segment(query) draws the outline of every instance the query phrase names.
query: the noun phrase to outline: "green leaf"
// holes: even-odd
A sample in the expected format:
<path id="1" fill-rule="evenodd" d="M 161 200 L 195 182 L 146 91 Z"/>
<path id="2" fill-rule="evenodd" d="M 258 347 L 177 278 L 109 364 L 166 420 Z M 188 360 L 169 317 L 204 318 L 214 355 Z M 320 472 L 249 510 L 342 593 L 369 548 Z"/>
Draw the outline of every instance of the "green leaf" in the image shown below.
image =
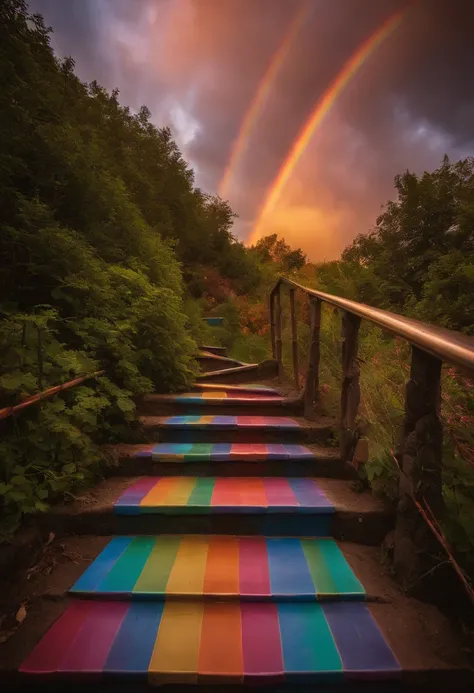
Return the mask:
<path id="1" fill-rule="evenodd" d="M 76 464 L 74 463 L 70 463 L 65 465 L 62 467 L 62 472 L 65 474 L 73 474 L 76 470 Z"/>
<path id="2" fill-rule="evenodd" d="M 21 486 L 26 485 L 29 483 L 27 479 L 23 476 L 19 475 L 15 475 L 17 476 L 13 476 L 10 480 L 10 483 L 16 486 Z"/>
<path id="3" fill-rule="evenodd" d="M 49 505 L 40 501 L 36 501 L 35 504 L 36 511 L 37 510 L 41 512 L 45 512 L 49 509 Z"/>
<path id="4" fill-rule="evenodd" d="M 27 499 L 27 494 L 23 492 L 19 491 L 12 491 L 8 494 L 8 498 L 17 502 L 19 502 Z"/>

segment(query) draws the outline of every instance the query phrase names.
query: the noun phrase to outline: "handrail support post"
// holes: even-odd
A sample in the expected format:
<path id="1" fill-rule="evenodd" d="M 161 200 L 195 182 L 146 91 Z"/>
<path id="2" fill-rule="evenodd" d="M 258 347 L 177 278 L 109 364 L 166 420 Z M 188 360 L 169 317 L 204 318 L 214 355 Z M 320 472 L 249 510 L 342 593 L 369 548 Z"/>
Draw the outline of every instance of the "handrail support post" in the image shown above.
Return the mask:
<path id="1" fill-rule="evenodd" d="M 420 581 L 420 577 L 433 567 L 431 556 L 436 553 L 437 547 L 434 543 L 431 533 L 416 507 L 417 502 L 426 511 L 433 514 L 435 522 L 442 521 L 444 514 L 444 505 L 442 492 L 442 457 L 443 431 L 440 417 L 441 399 L 441 380 L 442 360 L 412 345 L 410 378 L 406 386 L 405 397 L 405 411 L 401 444 L 397 456 L 401 470 L 394 542 L 394 566 L 407 589 Z"/>
<path id="2" fill-rule="evenodd" d="M 315 401 L 318 395 L 319 385 L 320 344 L 321 314 L 322 305 L 320 300 L 312 297 L 310 300 L 310 327 L 311 339 L 308 366 L 304 394 L 304 416 L 308 419 L 314 419 L 315 414 L 314 409 Z"/>
<path id="3" fill-rule="evenodd" d="M 295 289 L 291 287 L 290 292 L 290 303 L 291 317 L 292 339 L 292 349 L 293 363 L 294 377 L 296 390 L 299 390 L 299 363 L 298 352 L 297 329 L 296 319 L 295 302 Z"/>
<path id="4" fill-rule="evenodd" d="M 352 461 L 358 437 L 356 429 L 356 422 L 360 400 L 360 369 L 358 359 L 358 337 L 361 320 L 358 316 L 348 312 L 344 312 L 342 318 L 342 376 L 340 422 L 340 451 L 342 462 L 347 463 Z"/>

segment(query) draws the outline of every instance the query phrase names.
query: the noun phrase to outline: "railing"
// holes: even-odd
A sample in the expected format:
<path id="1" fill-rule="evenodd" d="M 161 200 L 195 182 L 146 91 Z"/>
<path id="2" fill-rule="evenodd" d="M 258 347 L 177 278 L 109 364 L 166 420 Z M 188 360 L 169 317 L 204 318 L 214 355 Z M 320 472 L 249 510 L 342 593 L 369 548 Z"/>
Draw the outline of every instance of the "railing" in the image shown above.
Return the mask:
<path id="1" fill-rule="evenodd" d="M 386 331 L 406 340 L 411 346 L 411 362 L 410 377 L 406 387 L 403 429 L 395 458 L 400 470 L 400 477 L 395 536 L 395 560 L 402 573 L 410 572 L 418 561 L 415 531 L 420 515 L 437 525 L 436 531 L 442 536 L 437 520 L 443 518 L 442 475 L 442 454 L 443 432 L 440 416 L 441 390 L 441 372 L 443 361 L 474 374 L 474 340 L 464 335 L 353 301 L 307 288 L 287 278 L 280 278 L 270 294 L 270 318 L 273 355 L 277 362 L 280 378 L 283 373 L 282 346 L 282 322 L 281 291 L 283 286 L 289 287 L 290 299 L 293 366 L 295 385 L 299 390 L 299 377 L 297 327 L 295 311 L 295 291 L 302 291 L 310 298 L 311 334 L 306 379 L 301 396 L 305 416 L 311 418 L 318 395 L 319 380 L 321 308 L 323 301 L 342 311 L 341 365 L 342 372 L 340 418 L 340 451 L 343 462 L 352 463 L 360 435 L 356 426 L 360 398 L 358 340 L 361 319 L 365 319 Z"/>
<path id="2" fill-rule="evenodd" d="M 34 404 L 50 398 L 58 393 L 72 388 L 81 384 L 87 380 L 98 377 L 104 374 L 106 372 L 102 370 L 85 375 L 57 386 L 55 386 L 25 399 L 18 404 L 0 409 L 0 421 L 14 415 Z"/>

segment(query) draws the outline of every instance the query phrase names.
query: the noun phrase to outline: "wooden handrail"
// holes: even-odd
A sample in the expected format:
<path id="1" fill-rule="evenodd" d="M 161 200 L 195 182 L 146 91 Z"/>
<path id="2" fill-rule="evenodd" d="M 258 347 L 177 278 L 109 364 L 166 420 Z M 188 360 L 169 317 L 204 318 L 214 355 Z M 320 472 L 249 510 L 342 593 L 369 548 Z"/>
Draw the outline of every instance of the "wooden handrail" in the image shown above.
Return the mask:
<path id="1" fill-rule="evenodd" d="M 27 398 L 20 403 L 6 408 L 0 409 L 0 420 L 5 419 L 36 403 L 49 398 L 62 391 L 69 389 L 78 385 L 89 379 L 98 377 L 104 374 L 104 370 L 88 374 L 54 387 L 48 389 L 42 392 Z"/>
<path id="2" fill-rule="evenodd" d="M 271 295 L 277 292 L 281 284 L 296 288 L 311 296 L 315 297 L 347 312 L 369 321 L 381 328 L 386 330 L 404 339 L 411 344 L 429 353 L 445 362 L 464 368 L 474 373 L 474 339 L 458 332 L 439 327 L 381 309 L 376 308 L 360 303 L 305 287 L 289 279 L 281 277 L 272 290 Z"/>
<path id="3" fill-rule="evenodd" d="M 378 327 L 407 341 L 411 346 L 411 361 L 410 378 L 406 385 L 404 422 L 396 458 L 400 472 L 395 534 L 395 567 L 404 579 L 411 582 L 426 573 L 426 564 L 421 556 L 427 552 L 420 539 L 423 534 L 419 524 L 425 522 L 418 508 L 428 504 L 437 522 L 442 523 L 444 512 L 442 488 L 442 451 L 443 433 L 440 413 L 441 403 L 441 371 L 443 361 L 474 374 L 474 339 L 463 334 L 337 296 L 311 289 L 282 276 L 274 286 L 270 295 L 272 340 L 282 374 L 281 355 L 281 290 L 283 286 L 289 287 L 293 348 L 293 368 L 296 375 L 298 367 L 298 356 L 296 343 L 295 290 L 303 291 L 311 300 L 311 330 L 307 373 L 301 400 L 306 418 L 313 418 L 318 395 L 319 379 L 321 305 L 324 301 L 342 312 L 341 362 L 342 370 L 340 419 L 340 453 L 343 462 L 350 465 L 355 462 L 357 444 L 361 435 L 357 422 L 358 408 L 360 398 L 358 344 L 359 327 L 363 318 Z M 274 308 L 276 302 L 277 308 L 275 321 Z"/>

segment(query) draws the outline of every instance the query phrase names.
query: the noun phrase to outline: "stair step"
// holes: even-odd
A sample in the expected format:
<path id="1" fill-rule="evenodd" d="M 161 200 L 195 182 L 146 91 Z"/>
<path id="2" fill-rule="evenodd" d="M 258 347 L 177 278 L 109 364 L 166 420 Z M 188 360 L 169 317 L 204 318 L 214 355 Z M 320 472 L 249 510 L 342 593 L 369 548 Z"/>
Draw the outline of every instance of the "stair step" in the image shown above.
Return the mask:
<path id="1" fill-rule="evenodd" d="M 192 392 L 169 395 L 150 394 L 140 398 L 137 404 L 141 415 L 168 415 L 184 413 L 188 415 L 199 415 L 205 412 L 211 413 L 217 409 L 219 414 L 222 409 L 229 415 L 249 415 L 256 410 L 259 416 L 273 416 L 284 412 L 295 413 L 302 408 L 301 400 L 274 395 L 269 396 L 258 393 L 227 393 L 221 390 L 212 390 L 203 392 Z"/>
<path id="2" fill-rule="evenodd" d="M 70 590 L 72 594 L 106 596 L 136 599 L 151 598 L 160 599 L 188 596 L 270 600 L 365 599 L 365 591 L 333 539 L 242 537 L 215 535 L 211 536 L 195 535 L 163 535 L 156 537 L 118 537 L 113 539 Z"/>
<path id="3" fill-rule="evenodd" d="M 231 406 L 235 404 L 257 407 L 265 404 L 277 405 L 283 402 L 285 398 L 281 396 L 272 396 L 248 392 L 239 394 L 229 393 L 223 390 L 208 390 L 204 392 L 193 392 L 170 395 L 148 395 L 143 399 L 148 402 L 182 404 L 184 405 L 193 404 L 217 406 Z"/>
<path id="4" fill-rule="evenodd" d="M 224 368 L 236 368 L 255 365 L 259 364 L 249 364 L 235 360 L 226 356 L 222 356 L 211 352 L 201 351 L 197 354 L 196 358 L 200 365 L 201 371 L 207 372 L 208 371 L 212 371 L 219 367 Z"/>
<path id="5" fill-rule="evenodd" d="M 341 682 L 345 680 L 389 680 L 401 678 L 401 667 L 366 604 L 354 602 L 275 603 L 183 601 L 124 601 L 74 600 L 33 650 L 20 669 L 20 674 L 34 676 L 60 675 L 62 681 L 89 681 L 92 677 L 133 675 L 134 680 L 147 680 L 153 684 L 180 683 L 222 683 Z"/>
<path id="6" fill-rule="evenodd" d="M 172 416 L 162 416 L 144 415 L 139 418 L 145 440 L 151 442 L 214 443 L 295 443 L 304 442 L 313 443 L 317 442 L 329 444 L 335 440 L 334 431 L 334 422 L 328 419 L 315 422 L 309 422 L 301 418 L 272 416 L 220 415 L 207 414 L 185 415 L 176 414 Z M 337 448 L 333 446 L 334 453 Z"/>
<path id="7" fill-rule="evenodd" d="M 216 368 L 215 370 L 200 374 L 196 378 L 198 382 L 242 383 L 243 383 L 250 377 L 257 379 L 266 379 L 275 377 L 278 372 L 278 365 L 276 361 L 267 361 L 260 364 L 255 364 L 231 368 Z"/>
<path id="8" fill-rule="evenodd" d="M 263 431 L 262 430 L 282 432 L 299 430 L 301 427 L 300 423 L 294 419 L 286 417 L 247 416 L 243 415 L 234 416 L 216 415 L 175 415 L 177 416 L 159 417 L 143 417 L 141 421 L 146 426 L 153 426 L 164 429 L 187 430 L 198 430 L 229 431 L 238 429 L 255 430 Z"/>
<path id="9" fill-rule="evenodd" d="M 199 390 L 208 391 L 224 391 L 229 394 L 237 393 L 250 393 L 263 394 L 267 396 L 274 395 L 281 396 L 281 393 L 277 390 L 269 386 L 256 383 L 237 385 L 213 383 L 196 383 L 194 387 Z"/>
<path id="10" fill-rule="evenodd" d="M 143 477 L 130 486 L 115 503 L 115 514 L 128 515 L 169 513 L 173 514 L 192 513 L 206 514 L 215 513 L 278 513 L 285 512 L 295 514 L 309 513 L 326 516 L 334 513 L 334 507 L 321 490 L 314 479 L 306 478 L 245 477 L 209 478 L 178 476 L 180 477 Z"/>
<path id="11" fill-rule="evenodd" d="M 369 493 L 354 493 L 349 482 L 336 479 L 318 478 L 317 484 L 313 481 L 311 488 L 314 496 L 320 499 L 321 506 L 273 505 L 271 513 L 263 503 L 261 486 L 271 488 L 272 481 L 281 489 L 286 488 L 288 502 L 297 503 L 287 480 L 280 477 L 248 478 L 202 477 L 197 480 L 191 477 L 170 477 L 162 478 L 162 489 L 175 478 L 175 491 L 181 481 L 186 489 L 178 500 L 183 504 L 172 506 L 161 505 L 161 512 L 140 513 L 140 500 L 145 497 L 145 491 L 155 486 L 160 477 L 143 477 L 138 488 L 136 478 L 113 477 L 103 482 L 73 503 L 56 506 L 37 517 L 43 530 L 59 534 L 138 534 L 149 535 L 165 533 L 188 534 L 218 534 L 280 536 L 330 536 L 336 539 L 371 545 L 378 545 L 393 527 L 394 511 Z M 238 502 L 246 501 L 245 481 L 258 484 L 261 505 L 230 505 L 210 506 L 214 488 L 219 489 L 226 480 L 231 485 L 237 483 L 244 487 Z M 202 504 L 184 505 L 185 498 L 189 499 L 194 489 L 194 498 L 202 491 Z M 115 512 L 115 504 L 121 499 L 122 511 L 137 513 L 132 515 L 122 515 Z M 291 479 L 291 483 L 311 480 L 304 479 Z M 249 485 L 248 494 L 255 486 Z M 265 493 L 265 504 L 269 502 Z M 123 495 L 129 489 L 128 497 Z M 257 494 L 253 494 L 255 503 Z"/>
<path id="12" fill-rule="evenodd" d="M 143 446 L 139 452 L 134 455 L 138 457 L 151 457 L 154 462 L 214 462 L 247 461 L 275 461 L 288 460 L 314 462 L 316 459 L 314 453 L 307 447 L 295 444 L 229 443 L 159 443 L 154 445 Z"/>
<path id="13" fill-rule="evenodd" d="M 170 449 L 170 443 L 134 445 L 123 444 L 104 447 L 116 464 L 110 468 L 110 475 L 166 476 L 175 475 L 178 471 L 184 476 L 218 477 L 232 476 L 236 477 L 267 476 L 300 476 L 315 475 L 319 477 L 342 478 L 353 478 L 353 470 L 343 464 L 337 450 L 312 444 L 310 449 L 299 445 L 262 444 L 240 443 L 231 444 L 207 443 L 189 444 L 194 452 L 183 460 L 164 455 L 161 451 Z M 177 440 L 194 439 L 198 437 L 195 433 L 188 435 L 184 432 L 175 432 Z M 183 450 L 184 444 L 173 444 L 173 449 Z M 299 449 L 307 449 L 311 455 L 299 454 Z M 229 440 L 229 433 L 222 433 L 220 437 L 224 440 Z M 275 453 L 280 450 L 286 450 L 290 455 Z M 209 449 L 214 449 L 218 453 L 213 457 Z M 231 448 L 229 453 L 222 454 L 222 450 Z M 219 436 L 212 433 L 212 440 Z M 291 456 L 292 449 L 296 451 L 295 455 Z M 263 453 L 264 449 L 270 452 Z"/>

